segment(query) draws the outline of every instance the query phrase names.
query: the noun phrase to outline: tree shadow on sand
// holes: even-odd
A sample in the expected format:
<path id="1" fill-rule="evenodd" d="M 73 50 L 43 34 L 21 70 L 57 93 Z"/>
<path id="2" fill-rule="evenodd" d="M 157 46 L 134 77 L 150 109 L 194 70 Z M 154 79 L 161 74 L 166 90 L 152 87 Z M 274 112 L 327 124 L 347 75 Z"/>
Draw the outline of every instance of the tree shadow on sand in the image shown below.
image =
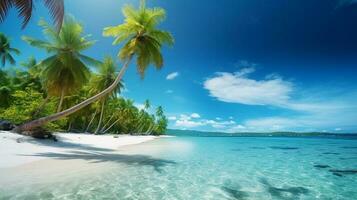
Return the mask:
<path id="1" fill-rule="evenodd" d="M 61 138 L 61 140 L 57 142 L 56 142 L 52 140 L 42 140 L 36 139 L 30 138 L 32 139 L 21 140 L 20 143 L 23 142 L 31 143 L 37 145 L 51 147 L 59 148 L 63 148 L 77 150 L 96 151 L 108 152 L 112 152 L 116 150 L 111 149 L 96 147 L 89 145 L 79 144 L 68 142 L 65 139 Z"/>
<path id="2" fill-rule="evenodd" d="M 162 173 L 162 167 L 171 164 L 177 164 L 175 161 L 163 159 L 154 158 L 150 156 L 144 155 L 128 155 L 115 153 L 93 152 L 71 151 L 67 153 L 54 153 L 50 152 L 46 153 L 40 153 L 29 155 L 23 155 L 26 156 L 33 156 L 44 157 L 61 160 L 69 160 L 78 159 L 90 161 L 92 163 L 112 162 L 126 164 L 126 165 L 143 166 L 151 166 L 157 172 Z"/>

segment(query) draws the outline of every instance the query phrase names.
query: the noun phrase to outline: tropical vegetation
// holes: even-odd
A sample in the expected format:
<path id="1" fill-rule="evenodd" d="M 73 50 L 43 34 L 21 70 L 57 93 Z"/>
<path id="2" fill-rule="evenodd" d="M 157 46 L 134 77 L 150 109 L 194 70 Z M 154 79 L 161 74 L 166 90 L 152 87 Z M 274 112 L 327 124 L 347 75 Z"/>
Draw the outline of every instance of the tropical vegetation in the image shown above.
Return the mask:
<path id="1" fill-rule="evenodd" d="M 9 40 L 4 34 L 0 34 L 1 49 L 0 58 L 4 58 L 12 66 L 0 70 L 0 119 L 5 119 L 17 124 L 15 131 L 31 134 L 31 131 L 39 127 L 45 128 L 51 131 L 88 132 L 97 134 L 112 133 L 118 134 L 122 133 L 137 134 L 161 134 L 165 133 L 168 121 L 161 106 L 155 109 L 151 107 L 149 100 L 145 101 L 145 107 L 141 109 L 135 106 L 134 101 L 121 97 L 120 93 L 124 87 L 122 78 L 133 59 L 140 76 L 144 78 L 146 69 L 152 65 L 159 70 L 163 65 L 163 57 L 160 50 L 164 44 L 173 45 L 173 38 L 169 32 L 157 29 L 157 25 L 165 19 L 165 11 L 160 8 L 149 9 L 145 7 L 144 0 L 137 10 L 131 6 L 124 6 L 123 11 L 125 18 L 124 24 L 104 28 L 103 36 L 110 36 L 115 38 L 113 45 L 123 44 L 117 56 L 123 65 L 119 72 L 116 72 L 116 60 L 108 56 L 100 61 L 82 54 L 83 50 L 90 48 L 94 45 L 94 41 L 89 39 L 89 35 L 85 35 L 82 25 L 75 21 L 73 17 L 65 17 L 63 24 L 59 30 L 42 20 L 39 23 L 47 40 L 40 40 L 25 36 L 21 38 L 30 45 L 45 50 L 49 56 L 39 62 L 33 57 L 16 66 L 12 53 L 19 54 L 18 50 L 11 47 Z M 5 16 L 0 4 L 1 18 Z"/>

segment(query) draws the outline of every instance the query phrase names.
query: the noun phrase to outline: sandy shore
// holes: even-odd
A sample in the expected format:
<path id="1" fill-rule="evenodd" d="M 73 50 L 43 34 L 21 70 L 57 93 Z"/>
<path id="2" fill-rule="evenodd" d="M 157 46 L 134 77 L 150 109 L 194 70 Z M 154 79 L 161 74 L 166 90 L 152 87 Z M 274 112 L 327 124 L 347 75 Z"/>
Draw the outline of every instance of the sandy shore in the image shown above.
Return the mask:
<path id="1" fill-rule="evenodd" d="M 39 140 L 5 131 L 0 131 L 0 168 L 7 168 L 16 167 L 36 161 L 42 160 L 49 157 L 44 156 L 49 153 L 56 154 L 67 154 L 69 155 L 80 152 L 85 153 L 90 153 L 110 151 L 114 151 L 124 146 L 137 144 L 153 140 L 159 137 L 153 136 L 140 136 L 120 135 L 116 138 L 110 135 L 97 135 L 85 134 L 63 133 L 56 133 L 56 137 L 58 138 L 58 143 L 50 140 Z"/>

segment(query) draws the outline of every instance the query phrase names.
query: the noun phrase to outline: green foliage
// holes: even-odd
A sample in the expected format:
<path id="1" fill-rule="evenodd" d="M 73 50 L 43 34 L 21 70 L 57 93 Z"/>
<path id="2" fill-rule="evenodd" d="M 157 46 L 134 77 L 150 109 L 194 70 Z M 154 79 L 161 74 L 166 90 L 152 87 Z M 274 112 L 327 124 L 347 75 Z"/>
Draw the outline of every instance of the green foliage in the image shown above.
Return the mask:
<path id="1" fill-rule="evenodd" d="M 72 18 L 66 17 L 62 27 L 59 31 L 42 20 L 39 23 L 47 40 L 39 40 L 24 36 L 23 40 L 32 46 L 42 49 L 48 53 L 48 57 L 38 63 L 34 57 L 22 63 L 26 70 L 0 71 L 0 111 L 2 119 L 6 119 L 18 124 L 28 121 L 35 117 L 47 116 L 55 112 L 58 99 L 53 97 L 61 97 L 60 103 L 64 108 L 69 108 L 108 88 L 116 80 L 115 61 L 107 56 L 102 63 L 81 53 L 93 45 L 94 41 L 83 35 L 83 27 Z M 113 134 L 152 134 L 159 135 L 165 133 L 168 121 L 164 114 L 162 107 L 158 107 L 154 113 L 150 113 L 150 101 L 145 101 L 145 109 L 138 109 L 132 100 L 118 97 L 123 84 L 119 83 L 112 93 L 85 108 L 59 121 L 47 124 L 45 128 L 51 131 L 75 131 L 82 132 L 86 131 Z M 163 65 L 163 58 L 161 52 L 162 44 L 173 45 L 173 38 L 169 32 L 158 30 L 157 26 L 165 19 L 165 11 L 160 8 L 148 9 L 143 2 L 138 10 L 128 5 L 122 9 L 125 19 L 124 24 L 104 29 L 103 35 L 115 37 L 114 45 L 125 42 L 118 55 L 121 60 L 127 60 L 135 57 L 139 74 L 143 77 L 148 66 L 152 64 L 159 70 Z M 5 66 L 5 61 L 16 63 L 10 53 L 20 53 L 17 49 L 11 48 L 6 37 L 0 33 L 0 58 Z M 90 71 L 89 65 L 99 67 L 96 74 Z"/>
<path id="2" fill-rule="evenodd" d="M 28 89 L 24 91 L 20 90 L 15 91 L 12 95 L 13 102 L 12 102 L 10 107 L 3 111 L 1 117 L 4 119 L 10 120 L 14 123 L 18 124 L 25 121 L 30 120 L 32 116 L 31 117 L 32 112 L 38 108 L 41 102 L 42 98 L 42 94 L 36 91 L 29 89 Z"/>
<path id="3" fill-rule="evenodd" d="M 4 67 L 6 63 L 7 62 L 8 62 L 13 65 L 16 63 L 14 57 L 13 59 L 13 54 L 19 55 L 20 53 L 20 51 L 18 49 L 14 48 L 12 48 L 10 44 L 10 40 L 2 33 L 0 31 L 0 57 L 1 65 Z"/>
<path id="4" fill-rule="evenodd" d="M 125 6 L 122 11 L 125 18 L 125 22 L 119 25 L 105 28 L 103 32 L 103 36 L 110 36 L 115 38 L 113 45 L 117 45 L 123 41 L 125 44 L 117 56 L 122 60 L 130 59 L 134 55 L 136 55 L 137 70 L 143 78 L 147 68 L 150 64 L 154 64 L 157 69 L 160 69 L 163 65 L 163 58 L 161 52 L 161 48 L 163 44 L 173 45 L 174 41 L 172 35 L 168 32 L 157 29 L 157 26 L 165 19 L 166 15 L 165 10 L 161 8 L 155 8 L 151 9 L 145 7 L 144 3 L 142 3 L 140 8 L 136 9 L 129 5 Z"/>
<path id="5" fill-rule="evenodd" d="M 87 49 L 93 45 L 96 41 L 88 40 L 88 36 L 83 36 L 83 27 L 71 17 L 66 17 L 63 25 L 59 33 L 57 33 L 56 29 L 48 25 L 45 21 L 41 20 L 38 25 L 43 28 L 43 32 L 48 41 L 34 39 L 29 37 L 23 36 L 23 40 L 35 47 L 46 50 L 51 55 L 39 63 L 39 68 L 43 68 L 42 73 L 43 84 L 49 95 L 54 96 L 68 95 L 80 89 L 84 84 L 88 82 L 90 71 L 86 64 L 93 65 L 98 65 L 100 62 L 82 54 L 80 52 Z M 39 69 L 34 68 L 35 71 Z"/>

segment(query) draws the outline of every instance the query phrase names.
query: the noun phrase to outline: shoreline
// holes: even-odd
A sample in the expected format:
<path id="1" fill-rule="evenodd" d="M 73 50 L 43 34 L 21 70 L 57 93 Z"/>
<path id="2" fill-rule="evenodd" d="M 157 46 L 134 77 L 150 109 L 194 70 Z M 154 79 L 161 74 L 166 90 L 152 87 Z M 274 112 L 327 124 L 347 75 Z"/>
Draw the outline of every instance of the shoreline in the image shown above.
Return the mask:
<path id="1" fill-rule="evenodd" d="M 166 136 L 143 136 L 121 135 L 97 135 L 78 133 L 55 133 L 55 135 L 58 140 L 57 142 L 50 140 L 41 140 L 26 136 L 21 135 L 7 131 L 0 131 L 0 158 L 0 169 L 6 169 L 18 167 L 42 160 L 51 159 L 48 155 L 51 154 L 60 154 L 71 155 L 79 152 L 84 154 L 89 153 L 93 154 L 107 152 L 114 152 L 114 153 L 123 147 L 139 144 L 163 137 L 168 137 Z"/>

